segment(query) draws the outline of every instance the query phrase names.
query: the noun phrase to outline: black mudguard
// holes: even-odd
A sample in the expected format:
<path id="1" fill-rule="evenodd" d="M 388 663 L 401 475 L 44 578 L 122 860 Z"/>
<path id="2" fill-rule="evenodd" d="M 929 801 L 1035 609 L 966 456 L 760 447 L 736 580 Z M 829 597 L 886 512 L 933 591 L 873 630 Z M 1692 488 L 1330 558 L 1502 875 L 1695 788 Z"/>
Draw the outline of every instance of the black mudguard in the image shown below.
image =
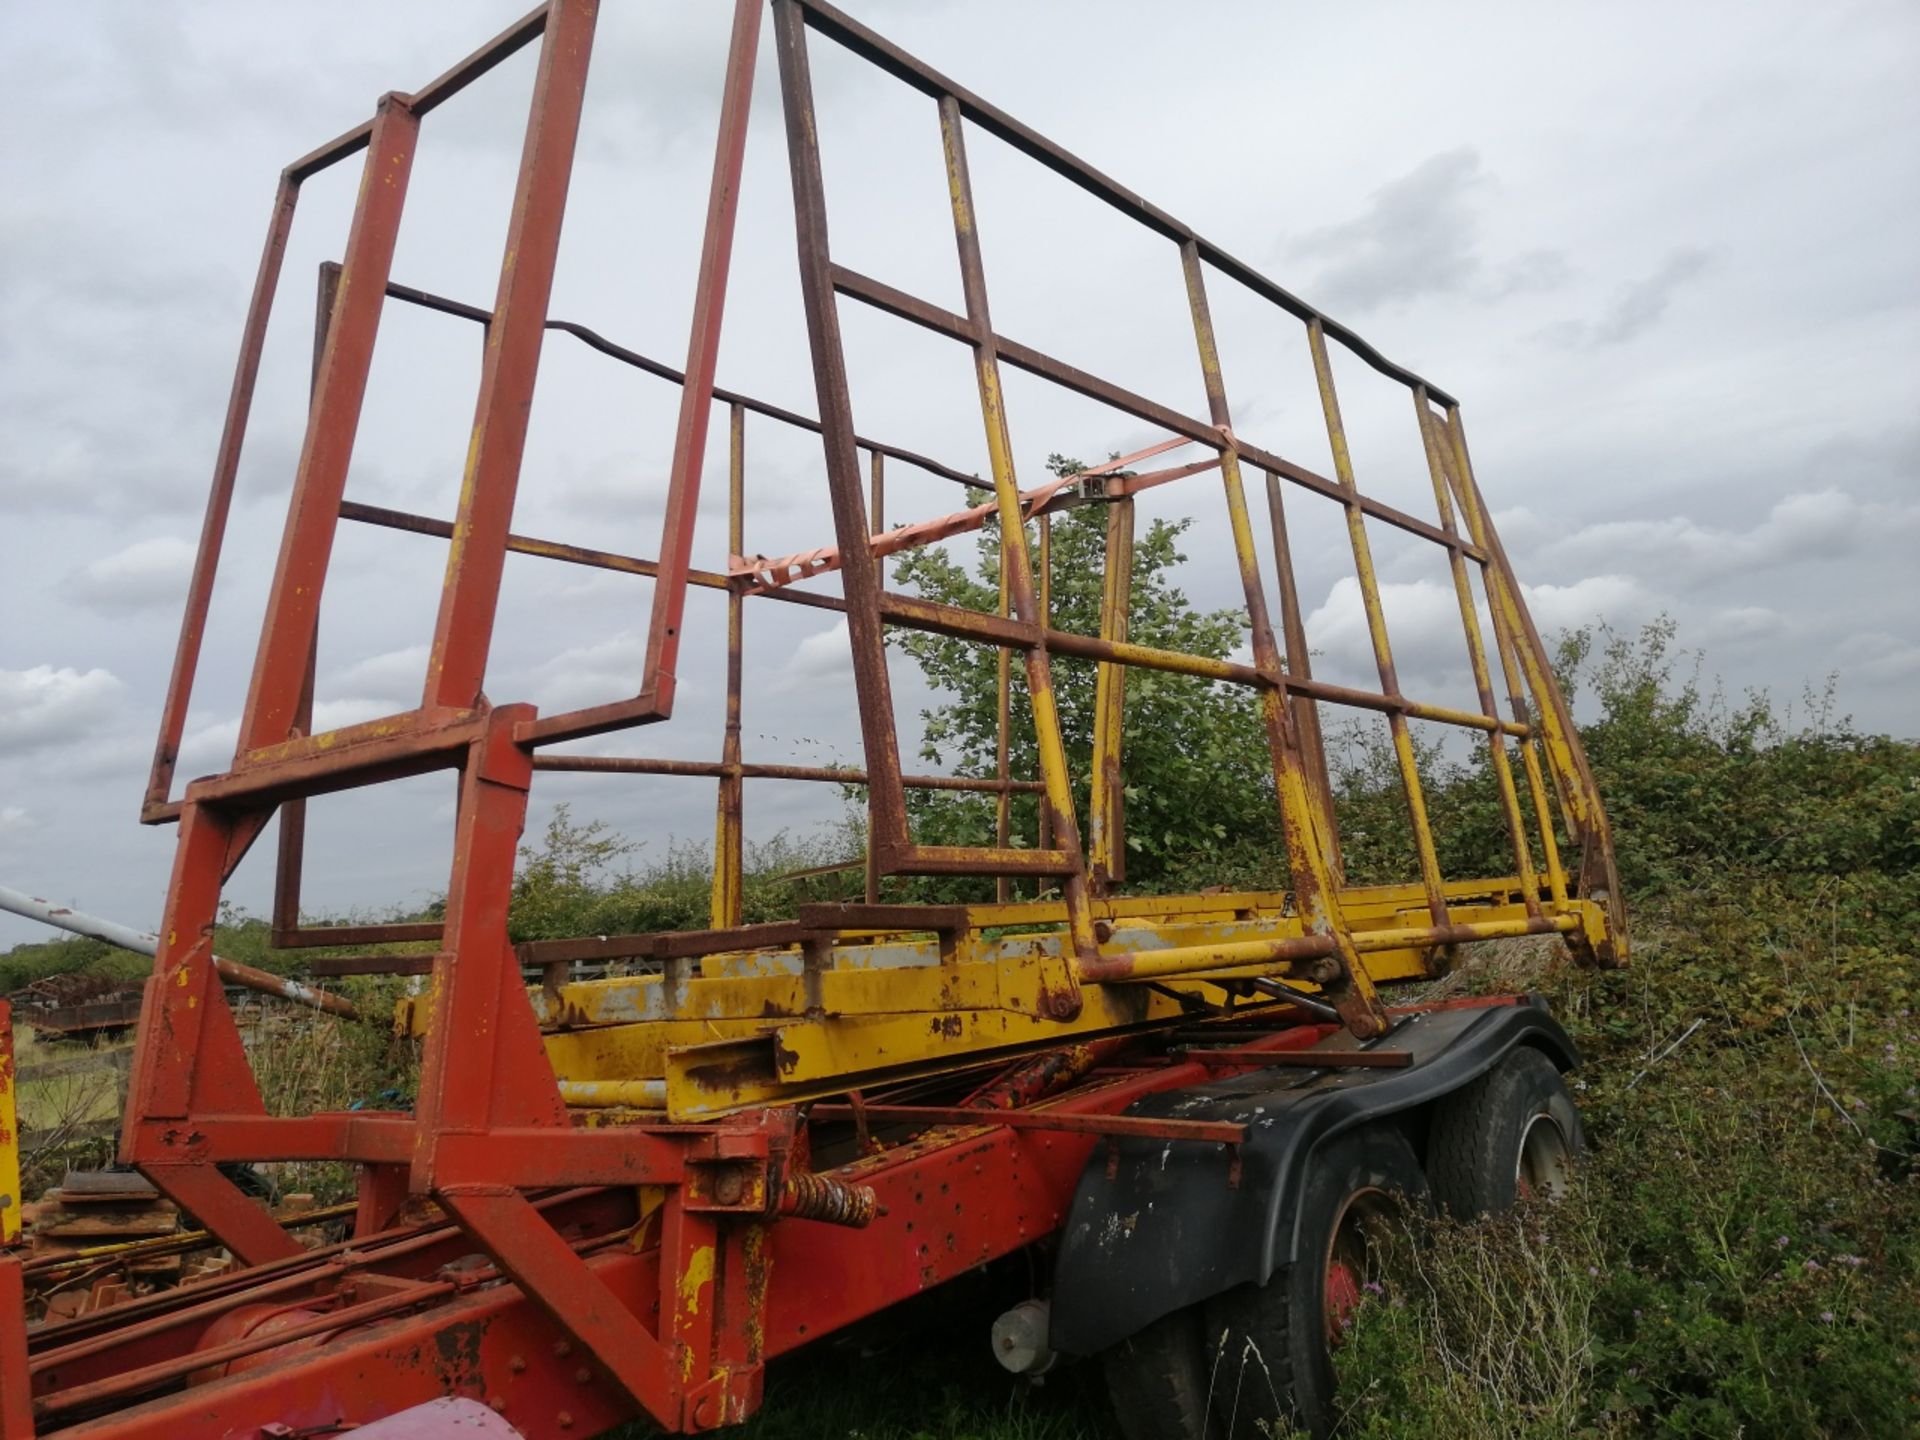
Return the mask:
<path id="1" fill-rule="evenodd" d="M 1412 1052 L 1413 1063 L 1400 1069 L 1266 1069 L 1150 1097 L 1129 1109 L 1132 1115 L 1236 1121 L 1249 1127 L 1237 1168 L 1225 1144 L 1127 1139 L 1095 1151 L 1079 1182 L 1056 1260 L 1049 1338 L 1054 1350 L 1087 1356 L 1115 1344 L 1164 1315 L 1247 1282 L 1261 1282 L 1294 1259 L 1298 1201 L 1310 1157 L 1321 1143 L 1357 1125 L 1411 1111 L 1479 1077 L 1519 1044 L 1539 1047 L 1564 1071 L 1578 1064 L 1577 1049 L 1539 996 L 1528 996 L 1521 1002 L 1423 1012 L 1404 1017 L 1374 1048 Z M 1352 1050 L 1352 1037 L 1336 1031 L 1319 1048 Z"/>

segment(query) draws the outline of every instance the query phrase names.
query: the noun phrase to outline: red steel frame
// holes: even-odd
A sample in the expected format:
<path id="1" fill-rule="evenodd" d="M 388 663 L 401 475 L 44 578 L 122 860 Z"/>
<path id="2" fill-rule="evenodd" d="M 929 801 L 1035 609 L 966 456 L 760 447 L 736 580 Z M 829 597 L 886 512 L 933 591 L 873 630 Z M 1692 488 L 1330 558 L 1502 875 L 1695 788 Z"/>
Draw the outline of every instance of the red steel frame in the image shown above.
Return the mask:
<path id="1" fill-rule="evenodd" d="M 1066 898 L 1067 938 L 1049 1005 L 1063 1021 L 1080 1012 L 1080 984 L 1126 978 L 1127 961 L 1101 953 L 1089 898 L 1116 877 L 1083 849 L 1053 709 L 1050 654 L 1101 661 L 1104 725 L 1116 726 L 1123 665 L 1254 685 L 1262 698 L 1301 908 L 1320 933 L 1296 944 L 1355 1034 L 1386 1023 L 1338 912 L 1338 862 L 1314 703 L 1348 703 L 1386 714 L 1401 752 L 1432 925 L 1408 943 L 1439 946 L 1482 933 L 1449 918 L 1405 736 L 1409 716 L 1465 725 L 1487 734 L 1512 829 L 1529 918 L 1496 933 L 1568 931 L 1540 751 L 1569 831 L 1583 848 L 1579 890 L 1617 906 L 1604 817 L 1472 479 L 1456 403 L 1168 216 L 819 0 L 773 0 L 803 291 L 820 403 L 817 423 L 713 385 L 763 0 L 737 0 L 686 366 L 677 372 L 548 317 L 548 303 L 596 21 L 596 0 L 551 0 L 418 92 L 383 96 L 372 118 L 282 172 L 244 336 L 142 818 L 181 829 L 130 1085 L 121 1152 L 252 1268 L 233 1280 L 41 1333 L 25 1363 L 0 1325 L 0 1440 L 66 1424 L 212 1364 L 310 1342 L 293 1360 L 81 1427 L 117 1437 L 367 1418 L 449 1389 L 490 1392 L 530 1434 L 587 1433 L 639 1409 L 670 1430 L 701 1430 L 743 1419 L 758 1403 L 763 1360 L 1043 1235 L 1057 1223 L 1106 1121 L 1144 1094 L 1213 1077 L 1222 1061 L 1175 1060 L 1095 1077 L 1053 1098 L 1035 1119 L 982 1119 L 817 1175 L 795 1110 L 753 1109 L 700 1125 L 581 1126 L 563 1103 L 505 926 L 515 858 L 536 767 L 698 774 L 721 781 L 721 833 L 738 835 L 740 782 L 751 777 L 856 780 L 869 791 L 871 873 L 1050 877 Z M 1002 365 L 1025 369 L 1157 426 L 1212 453 L 1198 463 L 1111 482 L 1107 499 L 1209 469 L 1222 475 L 1252 624 L 1254 665 L 1237 665 L 1055 630 L 1028 556 L 1027 521 L 1072 500 L 1056 486 L 1020 491 L 999 392 Z M 993 330 L 973 212 L 964 133 L 970 124 L 1000 137 L 1177 245 L 1211 409 L 1204 422 L 1075 370 Z M 415 1111 L 269 1116 L 212 964 L 211 939 L 223 885 L 275 812 L 285 815 L 276 933 L 281 944 L 437 942 L 422 1083 Z M 363 176 L 342 265 L 324 279 L 310 415 L 232 767 L 171 797 L 171 786 L 273 297 L 302 183 L 363 151 Z M 1479 647 L 1480 714 L 1445 711 L 1401 696 L 1377 613 L 1378 695 L 1323 684 L 1308 674 L 1278 500 L 1282 478 L 1342 504 L 1371 594 L 1364 520 L 1385 522 L 1445 548 L 1469 619 L 1468 562 L 1482 568 L 1515 714 L 1500 719 Z M 683 385 L 657 562 L 516 537 L 510 522 L 545 329 L 560 327 Z M 954 315 L 832 262 L 806 51 L 811 28 L 935 100 L 947 159 L 966 310 Z M 496 63 L 537 42 L 539 63 L 496 299 L 487 312 L 397 286 L 390 271 L 420 121 Z M 973 478 L 855 434 L 839 334 L 838 297 L 857 298 L 972 348 L 993 470 L 994 508 L 881 537 L 883 455 L 971 484 Z M 487 344 L 465 477 L 450 524 L 354 504 L 343 493 L 383 305 L 391 295 L 484 322 Z M 310 734 L 315 633 L 335 530 L 343 517 L 447 536 L 449 557 L 420 706 L 323 735 Z M 508 549 L 654 577 L 644 670 L 634 697 L 548 717 L 481 693 Z M 304 929 L 298 924 L 299 807 L 311 796 L 438 770 L 455 771 L 460 793 L 444 924 Z M 902 774 L 883 649 L 888 623 L 982 640 L 1021 654 L 1041 742 L 1038 779 L 992 781 Z M 751 593 L 846 613 L 867 761 L 858 776 L 740 760 L 739 602 Z M 1337 479 L 1318 476 L 1235 435 L 1206 312 L 1210 268 L 1306 322 L 1335 448 Z M 537 747 L 670 717 L 688 584 L 729 592 L 729 723 L 719 764 L 536 757 Z M 1329 337 L 1412 390 L 1443 521 L 1438 527 L 1360 494 L 1347 461 L 1325 353 Z M 836 545 L 780 563 L 741 557 L 741 427 L 756 411 L 821 433 Z M 353 1161 L 361 1177 L 354 1243 L 316 1261 L 222 1174 L 226 1161 Z M 984 616 L 885 591 L 878 559 L 892 548 L 998 520 L 1006 553 L 1001 616 Z M 926 847 L 910 836 L 904 789 L 916 783 L 997 792 L 999 840 L 991 847 Z M 690 543 L 713 398 L 729 405 L 732 573 L 694 571 Z M 1265 603 L 1240 471 L 1243 459 L 1265 472 L 1281 574 L 1283 657 Z M 314 1307 L 294 1328 L 206 1350 L 207 1316 L 276 1294 Z M 1520 743 L 1547 867 L 1546 897 L 1531 867 L 1505 746 Z M 1020 789 L 1042 793 L 1040 845 L 1011 845 L 1006 802 Z M 714 951 L 738 921 L 738 870 L 716 875 Z M 452 1225 L 395 1227 L 407 1195 L 432 1196 Z M 1332 1027 L 1294 1024 L 1234 1055 L 1311 1044 Z M 840 571 L 842 600 L 789 587 L 807 567 Z M 1111 857 L 1117 798 L 1095 801 L 1095 847 Z M 448 1275 L 437 1266 L 473 1250 L 484 1266 Z M 32 1369 L 33 1415 L 22 1420 L 21 1364 Z M 1218 1144 L 1170 1120 L 1156 1134 Z M 1113 1053 L 1095 1041 L 1069 1078 Z M 19 1277 L 0 1262 L 0 1307 Z"/>

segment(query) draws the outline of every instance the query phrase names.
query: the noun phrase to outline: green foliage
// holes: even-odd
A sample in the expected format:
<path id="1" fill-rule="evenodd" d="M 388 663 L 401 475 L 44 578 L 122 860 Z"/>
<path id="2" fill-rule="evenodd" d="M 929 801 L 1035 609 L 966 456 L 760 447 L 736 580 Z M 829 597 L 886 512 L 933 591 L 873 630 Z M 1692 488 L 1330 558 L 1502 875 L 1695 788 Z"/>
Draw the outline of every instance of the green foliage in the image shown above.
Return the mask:
<path id="1" fill-rule="evenodd" d="M 1227 862 L 1234 854 L 1270 852 L 1280 844 L 1268 750 L 1256 703 L 1246 689 L 1135 668 L 1127 673 L 1124 750 L 1128 881 L 1135 890 L 1162 889 Z M 908 631 L 894 640 L 920 667 L 943 701 L 925 713 L 924 759 L 970 777 L 996 773 L 998 648 L 934 634 Z M 1243 642 L 1248 623 L 1238 610 L 1196 611 L 1173 580 L 1186 524 L 1155 520 L 1135 540 L 1128 639 L 1144 645 L 1224 659 Z M 1057 629 L 1098 636 L 1105 564 L 1106 509 L 1087 505 L 1053 517 L 1051 622 Z M 907 552 L 895 565 L 895 579 L 931 600 L 990 613 L 998 606 L 1001 548 L 998 528 L 983 529 L 971 571 L 936 547 Z M 1051 669 L 1078 816 L 1086 816 L 1095 709 L 1095 664 L 1055 655 Z M 922 790 L 909 797 L 915 835 L 926 844 L 988 844 L 994 839 L 995 805 L 992 797 Z M 1017 655 L 1011 684 L 1010 773 L 1018 779 L 1039 776 L 1030 697 Z M 1022 794 L 1013 803 L 1014 844 L 1032 844 L 1037 828 L 1037 797 Z M 1055 455 L 1048 466 L 1058 476 L 1085 467 Z M 1037 566 L 1037 543 L 1029 538 L 1029 555 Z"/>
<path id="2" fill-rule="evenodd" d="M 0 996 L 25 988 L 34 982 L 55 975 L 76 975 L 115 981 L 138 979 L 151 969 L 151 961 L 99 941 L 82 936 L 19 944 L 0 954 Z"/>
<path id="3" fill-rule="evenodd" d="M 1909 940 L 1873 923 L 1835 926 L 1837 893 L 1742 881 L 1691 892 L 1645 914 L 1635 966 L 1618 972 L 1581 971 L 1558 960 L 1518 979 L 1547 993 L 1585 1052 L 1579 1099 L 1595 1146 L 1574 1201 L 1468 1231 L 1447 1226 L 1400 1255 L 1389 1302 L 1373 1305 L 1340 1363 L 1358 1436 L 1889 1436 L 1913 1433 L 1920 1369 L 1920 1106 L 1920 1031 L 1910 1006 L 1920 974 Z"/>
<path id="4" fill-rule="evenodd" d="M 711 924 L 712 857 L 706 848 L 671 841 L 662 858 L 640 871 L 628 863 L 641 847 L 610 830 L 601 820 L 576 823 L 567 804 L 557 805 L 540 844 L 523 846 L 510 910 L 509 933 L 514 942 L 571 936 L 704 929 Z M 791 917 L 800 902 L 859 898 L 865 885 L 857 847 L 864 841 L 846 827 L 800 841 L 783 833 L 746 849 L 742 891 L 743 923 L 756 924 Z"/>

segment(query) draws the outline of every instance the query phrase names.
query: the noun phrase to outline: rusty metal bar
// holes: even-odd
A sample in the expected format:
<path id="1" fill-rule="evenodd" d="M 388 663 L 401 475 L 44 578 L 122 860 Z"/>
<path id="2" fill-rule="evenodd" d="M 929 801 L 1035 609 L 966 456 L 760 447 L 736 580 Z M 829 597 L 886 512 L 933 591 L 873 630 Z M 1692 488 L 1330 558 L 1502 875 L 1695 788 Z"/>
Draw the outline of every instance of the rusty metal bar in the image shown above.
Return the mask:
<path id="1" fill-rule="evenodd" d="M 154 956 L 159 944 L 157 936 L 2 886 L 0 886 L 0 908 L 66 931 L 96 939 L 137 954 Z M 216 956 L 211 963 L 224 982 L 347 1019 L 361 1019 L 358 1011 L 349 1001 L 275 974 Z"/>
<path id="2" fill-rule="evenodd" d="M 544 32 L 549 6 L 543 3 L 451 68 L 412 93 L 410 107 L 417 119 L 425 116 Z M 375 126 L 372 121 L 363 122 L 290 164 L 282 174 L 295 185 L 368 147 Z"/>
<path id="3" fill-rule="evenodd" d="M 1357 503 L 1358 493 L 1323 332 L 1317 321 L 1309 324 L 1308 338 L 1336 471 L 1344 494 L 1348 532 L 1382 691 L 1387 696 L 1399 696 L 1399 687 L 1363 513 Z M 1420 776 L 1405 711 L 1389 712 L 1390 732 L 1402 779 L 1419 868 L 1434 924 L 1447 923 L 1447 908 Z"/>
<path id="4" fill-rule="evenodd" d="M 1422 384 L 1434 398 L 1451 405 L 1452 398 L 1413 372 L 1386 359 L 1366 341 L 1201 236 L 1185 224 L 846 15 L 824 0 L 797 0 L 806 8 L 808 25 L 892 75 L 933 98 L 951 97 L 960 115 L 1135 221 L 1178 243 L 1191 246 L 1198 258 L 1264 299 L 1304 321 L 1316 321 L 1372 368 L 1406 385 Z"/>
<path id="5" fill-rule="evenodd" d="M 774 26 L 794 199 L 802 297 L 807 320 L 828 483 L 837 540 L 844 554 L 842 580 L 864 750 L 869 766 L 869 848 L 877 852 L 880 873 L 888 873 L 909 839 L 880 606 L 882 578 L 865 544 L 866 529 L 842 340 L 833 288 L 826 208 L 803 13 L 792 0 L 774 0 Z"/>
<path id="6" fill-rule="evenodd" d="M 1530 914 L 1539 914 L 1538 883 L 1532 861 L 1504 737 L 1499 730 L 1487 731 L 1490 762 L 1517 869 L 1526 893 L 1525 900 Z M 1491 720 L 1498 720 L 1498 710 L 1466 563 L 1457 550 L 1449 552 L 1450 569 L 1467 643 L 1470 664 L 1482 712 Z M 1434 429 L 1433 416 L 1424 390 L 1414 389 L 1413 401 L 1442 527 L 1454 534 L 1456 529 L 1453 507 L 1449 494 L 1444 461 Z"/>
<path id="7" fill-rule="evenodd" d="M 572 321 L 547 319 L 545 329 L 567 334 L 607 357 L 679 386 L 687 381 L 683 371 L 616 343 L 589 327 Z M 391 282 L 386 289 L 390 298 L 483 325 L 490 323 L 492 312 L 435 293 Z M 714 400 L 727 405 L 739 404 L 747 412 L 816 434 L 822 433 L 819 420 L 715 384 L 709 392 Z M 904 448 L 856 435 L 857 447 L 913 466 L 957 485 L 980 486 L 981 479 Z"/>
<path id="8" fill-rule="evenodd" d="M 1000 645 L 996 650 L 996 739 L 995 776 L 1003 787 L 1010 777 L 1012 650 Z M 995 844 L 1002 849 L 1011 847 L 1012 794 L 1002 787 L 996 801 Z M 999 548 L 996 616 L 1003 620 L 1011 618 L 1007 550 L 1004 543 Z M 996 877 L 996 901 L 1007 904 L 1012 894 L 1010 877 Z"/>
<path id="9" fill-rule="evenodd" d="M 1315 825 L 1304 763 L 1285 699 L 1284 676 L 1267 606 L 1237 454 L 1230 449 L 1222 451 L 1220 470 L 1258 674 L 1268 682 L 1261 691 L 1260 702 L 1295 893 L 1301 911 L 1332 937 L 1334 965 L 1327 981 L 1330 1000 L 1359 1039 L 1383 1032 L 1388 1025 L 1371 981 L 1348 937 L 1334 876 L 1335 848 L 1331 837 Z M 1205 285 L 1204 266 L 1198 246 L 1190 240 L 1181 246 L 1181 263 L 1210 417 L 1222 436 L 1231 442 L 1231 419 Z"/>
<path id="10" fill-rule="evenodd" d="M 1594 958 L 1607 965 L 1624 962 L 1627 929 L 1610 830 L 1569 710 L 1547 660 L 1545 648 L 1522 601 L 1518 580 L 1487 515 L 1472 472 L 1458 406 L 1448 411 L 1447 427 L 1456 464 L 1450 475 L 1471 529 L 1483 535 L 1492 560 L 1484 572 L 1492 611 L 1502 617 L 1535 705 L 1532 713 L 1570 832 L 1582 847 L 1580 886 L 1608 909 L 1607 950 Z M 1541 810 L 1541 826 L 1551 844 L 1549 815 Z"/>
<path id="11" fill-rule="evenodd" d="M 990 500 L 967 509 L 871 534 L 865 542 L 876 559 L 986 528 L 998 520 L 997 502 Z M 838 547 L 825 546 L 769 558 L 763 555 L 733 557 L 730 561 L 731 574 L 746 577 L 750 591 L 761 591 L 816 577 L 839 568 Z M 1051 511 L 1085 501 L 1069 493 L 1078 476 L 1063 476 L 1020 492 L 1021 511 L 1028 518 L 1039 517 L 1044 532 Z"/>
<path id="12" fill-rule="evenodd" d="M 300 929 L 300 903 L 308 800 L 303 796 L 286 800 L 279 808 L 275 881 L 271 920 L 272 942 L 277 946 L 284 944 L 282 937 Z M 317 271 L 316 304 L 310 383 L 310 405 L 319 385 L 326 340 L 339 288 L 342 266 L 335 262 L 322 261 Z M 311 734 L 317 666 L 318 636 L 316 628 L 294 721 L 294 734 Z"/>
<path id="13" fill-rule="evenodd" d="M 988 1126 L 1110 1136 L 1236 1144 L 1245 1140 L 1245 1126 L 1235 1122 L 1168 1119 L 1147 1116 L 1109 1115 L 1041 1109 L 992 1109 L 961 1106 L 932 1106 L 863 1104 L 858 1108 L 868 1120 L 913 1122 L 931 1126 Z M 852 1105 L 822 1103 L 810 1107 L 810 1117 L 817 1120 L 854 1119 L 857 1109 Z"/>
<path id="14" fill-rule="evenodd" d="M 1123 759 L 1126 669 L 1120 663 L 1104 661 L 1097 664 L 1089 822 L 1089 856 L 1094 894 L 1103 895 L 1126 878 Z M 1136 502 L 1124 498 L 1110 505 L 1107 513 L 1100 637 L 1110 642 L 1125 643 L 1129 633 Z"/>
<path id="15" fill-rule="evenodd" d="M 564 754 L 535 756 L 535 770 L 577 773 L 625 773 L 686 777 L 719 778 L 736 768 L 725 762 Z M 736 766 L 742 779 L 819 782 L 859 786 L 867 783 L 866 770 L 813 767 L 745 762 Z M 913 774 L 900 777 L 907 788 L 992 793 L 1003 787 L 997 778 Z M 1043 781 L 1014 779 L 1004 783 L 1013 793 L 1043 793 Z"/>
<path id="16" fill-rule="evenodd" d="M 593 0 L 553 0 L 541 47 L 492 321 L 488 328 L 484 361 L 458 508 L 426 674 L 421 706 L 472 707 L 482 693 L 506 552 L 505 548 L 524 450 L 597 17 Z M 378 280 L 382 296 L 389 277 L 383 273 Z"/>
<path id="17" fill-rule="evenodd" d="M 1053 849 L 1052 838 L 1073 864 L 1062 885 L 1067 908 L 1067 945 L 1074 955 L 1090 960 L 1097 952 L 1082 853 L 1044 632 L 1048 623 L 1048 594 L 1036 593 L 994 342 L 961 115 L 951 95 L 937 100 L 955 237 L 991 473 L 1000 517 L 1001 541 L 1012 611 L 1019 620 L 1037 628 L 1042 638 L 1025 650 L 1025 675 L 1035 734 L 1038 768 L 1047 788 L 1041 807 L 1040 850 Z M 1081 1001 L 1070 979 L 1055 997 L 1065 1014 L 1078 1013 Z M 1048 585 L 1049 556 L 1043 548 L 1040 570 L 1042 586 Z M 1042 520 L 1043 547 L 1049 535 Z"/>
<path id="18" fill-rule="evenodd" d="M 879 603 L 886 622 L 996 644 L 1027 646 L 1043 641 L 1052 652 L 1252 686 L 1271 684 L 1255 667 L 1052 629 L 1041 632 L 1014 619 L 943 605 L 895 592 L 882 592 Z M 1531 732 L 1525 723 L 1491 721 L 1483 715 L 1283 674 L 1278 681 L 1285 690 L 1329 702 L 1481 730 L 1498 726 L 1504 733 L 1522 737 Z M 643 576 L 657 573 L 655 561 L 537 538 L 509 534 L 506 548 L 517 553 Z M 449 538 L 452 528 L 446 521 L 346 500 L 340 507 L 341 518 L 442 538 Z M 748 591 L 749 596 L 844 613 L 848 603 L 837 597 L 778 587 Z M 730 589 L 735 582 L 717 572 L 689 570 L 690 583 L 718 590 Z"/>
<path id="19" fill-rule="evenodd" d="M 491 40 L 414 92 L 412 109 L 420 118 L 451 99 L 488 71 L 546 33 L 552 4 L 542 3 L 503 30 Z"/>
<path id="20" fill-rule="evenodd" d="M 240 730 L 236 759 L 289 738 L 307 669 L 353 444 L 361 411 L 418 130 L 418 120 L 404 97 L 389 95 L 381 99 L 345 253 L 340 288 L 289 503 L 287 519 Z"/>
<path id="21" fill-rule="evenodd" d="M 885 494 L 884 455 L 877 449 L 869 453 L 870 478 L 869 531 L 877 535 L 885 530 Z M 863 857 L 863 898 L 867 904 L 879 904 L 882 878 L 878 848 L 869 829 Z M 1002 877 L 995 883 L 1004 889 L 1007 883 Z M 999 801 L 1006 804 L 1006 796 L 1003 790 Z"/>
<path id="22" fill-rule="evenodd" d="M 1283 492 L 1278 475 L 1266 470 L 1264 478 L 1275 562 L 1284 651 L 1281 662 L 1290 694 L 1289 707 L 1301 750 L 1308 764 L 1307 781 L 1322 829 L 1328 838 L 1330 869 L 1337 883 L 1344 883 L 1344 857 L 1339 838 L 1339 828 L 1318 708 L 1311 694 L 1293 683 L 1312 680 L 1310 649 L 1305 633 L 1286 525 Z"/>
<path id="23" fill-rule="evenodd" d="M 650 696 L 664 717 L 672 709 L 690 558 L 731 258 L 763 0 L 736 0 L 686 362 L 660 545 L 661 571 L 654 587 L 641 696 Z M 544 733 L 563 733 L 550 727 Z"/>
<path id="24" fill-rule="evenodd" d="M 298 197 L 298 179 L 284 174 L 279 182 L 244 327 L 173 662 L 141 817 L 147 824 L 175 818 L 170 792 L 196 672 L 270 315 Z"/>
<path id="25" fill-rule="evenodd" d="M 1241 458 L 1343 504 L 1348 498 L 1337 483 L 1238 436 L 1223 436 L 1213 426 L 1095 376 L 997 333 L 993 338 L 997 355 L 1002 361 L 1127 414 L 1216 449 L 1229 445 Z M 965 342 L 971 338 L 966 319 L 961 316 L 840 265 L 831 268 L 837 291 L 932 331 Z M 1364 494 L 1357 499 L 1364 513 L 1442 546 L 1460 545 L 1474 559 L 1484 558 L 1482 550 L 1464 540 L 1450 540 L 1440 528 Z"/>
<path id="26" fill-rule="evenodd" d="M 1042 509 L 1037 516 L 1038 559 L 1038 596 L 1042 646 L 1046 646 L 1046 635 L 1051 632 L 1052 596 L 1052 551 L 1051 516 Z M 1042 850 L 1052 848 L 1054 841 L 1054 813 L 1051 806 L 1044 801 L 1039 805 L 1036 823 L 1036 843 Z"/>
<path id="27" fill-rule="evenodd" d="M 743 594 L 731 589 L 727 597 L 727 645 L 725 710 L 722 751 L 722 773 L 719 777 L 714 865 L 710 911 L 712 929 L 727 928 L 741 923 L 744 871 L 744 799 L 741 773 L 741 738 L 743 665 Z M 729 406 L 728 539 L 730 553 L 739 553 L 744 544 L 744 410 L 738 405 Z"/>

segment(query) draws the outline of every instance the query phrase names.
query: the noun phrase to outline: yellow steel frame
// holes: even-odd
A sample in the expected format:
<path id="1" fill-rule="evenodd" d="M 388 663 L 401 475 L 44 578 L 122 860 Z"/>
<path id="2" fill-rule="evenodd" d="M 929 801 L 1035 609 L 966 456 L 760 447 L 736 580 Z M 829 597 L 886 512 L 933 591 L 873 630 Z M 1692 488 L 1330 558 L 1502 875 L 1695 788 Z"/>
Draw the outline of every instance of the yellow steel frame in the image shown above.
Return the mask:
<path id="1" fill-rule="evenodd" d="M 1098 898 L 1090 907 L 1103 958 L 1076 970 L 1088 1002 L 1069 1020 L 1052 1015 L 1047 1000 L 1069 936 L 1065 900 L 955 907 L 941 932 L 822 928 L 793 944 L 719 951 L 649 973 L 564 983 L 534 994 L 548 1055 L 570 1104 L 594 1109 L 666 1111 L 673 1120 L 695 1120 L 755 1104 L 788 1103 L 938 1072 L 1012 1052 L 1187 1017 L 1194 1001 L 1234 1007 L 1238 982 L 1289 971 L 1303 991 L 1330 979 L 1333 952 L 1286 892 L 1227 892 L 1174 897 Z M 1431 977 L 1434 951 L 1422 885 L 1352 888 L 1339 897 L 1349 941 L 1371 983 Z M 1442 894 L 1461 940 L 1557 933 L 1585 944 L 1602 943 L 1608 927 L 1603 907 L 1576 899 L 1543 919 L 1538 894 L 1517 877 L 1442 884 Z M 403 1024 L 423 1032 L 430 999 L 403 1001 Z"/>
<path id="2" fill-rule="evenodd" d="M 0 1247 L 12 1243 L 19 1237 L 21 1225 L 20 1147 L 16 1098 L 16 1072 L 12 1036 L 10 1004 L 0 998 Z"/>

